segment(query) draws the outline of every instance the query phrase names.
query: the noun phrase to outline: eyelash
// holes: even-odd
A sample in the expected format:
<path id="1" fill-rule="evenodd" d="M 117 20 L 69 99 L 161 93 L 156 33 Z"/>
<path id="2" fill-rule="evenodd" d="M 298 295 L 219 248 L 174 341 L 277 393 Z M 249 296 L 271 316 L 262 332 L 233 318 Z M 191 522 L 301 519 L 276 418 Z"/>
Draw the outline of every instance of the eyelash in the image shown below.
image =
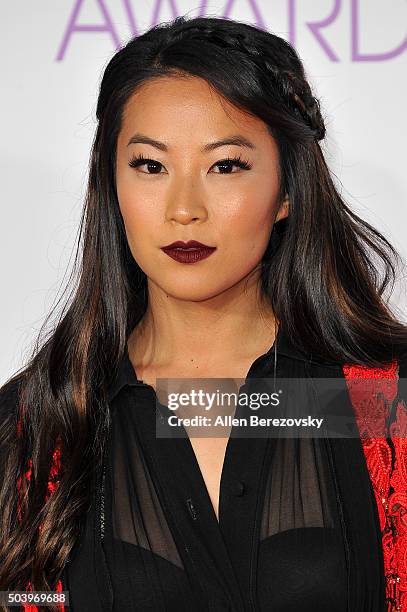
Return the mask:
<path id="1" fill-rule="evenodd" d="M 226 162 L 230 165 L 235 165 L 244 170 L 249 170 L 252 166 L 247 160 L 243 160 L 240 156 L 236 157 L 228 157 L 218 161 L 213 165 L 221 165 Z M 144 157 L 142 154 L 137 154 L 139 155 L 133 157 L 129 162 L 129 166 L 133 168 L 143 165 L 147 163 L 157 164 L 162 166 L 162 164 L 153 159 Z M 150 173 L 153 174 L 160 174 L 159 172 L 157 173 Z M 221 174 L 229 174 L 227 173 L 218 173 Z M 147 172 L 146 174 L 151 174 Z"/>

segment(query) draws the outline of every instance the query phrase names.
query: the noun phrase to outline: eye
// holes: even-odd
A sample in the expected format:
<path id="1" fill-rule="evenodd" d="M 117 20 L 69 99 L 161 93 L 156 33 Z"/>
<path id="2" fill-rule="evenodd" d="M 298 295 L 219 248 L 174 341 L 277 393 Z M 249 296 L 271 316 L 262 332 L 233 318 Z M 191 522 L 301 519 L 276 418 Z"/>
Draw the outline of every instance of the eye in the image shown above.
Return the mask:
<path id="1" fill-rule="evenodd" d="M 233 158 L 229 157 L 225 159 L 218 161 L 214 166 L 222 167 L 228 170 L 236 166 L 241 169 L 246 170 L 251 169 L 252 165 L 246 160 L 242 160 L 240 156 Z M 234 172 L 218 172 L 221 174 L 230 174 Z"/>
<path id="2" fill-rule="evenodd" d="M 150 168 L 156 168 L 163 167 L 161 163 L 155 160 L 145 157 L 141 154 L 137 155 L 139 156 L 134 156 L 129 162 L 129 166 L 135 168 L 141 166 L 146 165 Z M 151 173 L 152 174 L 160 174 L 159 169 L 157 173 L 156 171 L 150 172 L 146 172 L 147 174 Z"/>
<path id="3" fill-rule="evenodd" d="M 236 157 L 229 157 L 215 163 L 212 167 L 216 167 L 226 169 L 226 172 L 215 172 L 221 174 L 230 174 L 235 172 L 228 172 L 235 166 L 243 170 L 249 170 L 253 166 L 246 160 L 242 160 L 240 156 Z M 145 165 L 153 172 L 148 171 L 144 173 L 148 174 L 160 174 L 160 169 L 164 166 L 159 162 L 150 158 L 146 158 L 141 154 L 136 155 L 129 162 L 129 167 L 136 168 Z"/>

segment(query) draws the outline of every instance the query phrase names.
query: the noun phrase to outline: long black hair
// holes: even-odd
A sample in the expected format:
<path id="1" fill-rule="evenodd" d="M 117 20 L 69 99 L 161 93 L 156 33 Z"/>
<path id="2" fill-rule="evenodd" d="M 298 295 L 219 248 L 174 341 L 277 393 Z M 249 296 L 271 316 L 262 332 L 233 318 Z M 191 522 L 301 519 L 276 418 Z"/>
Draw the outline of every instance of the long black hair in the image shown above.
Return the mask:
<path id="1" fill-rule="evenodd" d="M 323 358 L 344 363 L 380 365 L 390 361 L 406 348 L 407 328 L 390 309 L 384 293 L 394 285 L 398 254 L 384 236 L 349 209 L 336 189 L 320 146 L 326 132 L 318 100 L 313 94 L 296 51 L 284 39 L 248 24 L 221 18 L 180 18 L 155 26 L 120 49 L 105 68 L 96 110 L 98 123 L 91 153 L 88 186 L 79 235 L 71 292 L 45 336 L 38 339 L 29 363 L 2 388 L 2 408 L 14 388 L 19 392 L 15 409 L 6 411 L 1 423 L 0 440 L 4 455 L 0 502 L 0 590 L 23 589 L 29 580 L 35 590 L 54 589 L 78 536 L 79 526 L 90 503 L 89 477 L 99 467 L 110 421 L 106 392 L 123 354 L 128 337 L 147 309 L 147 278 L 130 253 L 117 196 L 115 181 L 116 142 L 121 125 L 123 108 L 130 95 L 150 79 L 174 75 L 196 76 L 205 79 L 215 91 L 241 109 L 264 121 L 278 145 L 280 162 L 280 195 L 289 197 L 289 216 L 275 224 L 261 264 L 261 291 L 267 297 L 281 326 L 300 347 Z M 44 504 L 52 455 L 58 440 L 61 448 L 60 483 Z M 29 468 L 32 477 L 21 489 L 22 526 L 17 519 L 17 483 Z"/>

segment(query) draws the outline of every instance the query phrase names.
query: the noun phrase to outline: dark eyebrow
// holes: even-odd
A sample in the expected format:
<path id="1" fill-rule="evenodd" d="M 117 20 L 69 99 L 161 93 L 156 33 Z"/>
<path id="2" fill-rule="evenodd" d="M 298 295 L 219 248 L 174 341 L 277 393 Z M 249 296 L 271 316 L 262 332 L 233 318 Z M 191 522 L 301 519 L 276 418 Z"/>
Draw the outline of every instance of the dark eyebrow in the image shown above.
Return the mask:
<path id="1" fill-rule="evenodd" d="M 223 139 L 206 144 L 201 150 L 203 153 L 211 151 L 219 147 L 227 145 L 234 145 L 248 148 L 255 149 L 255 145 L 245 137 L 238 134 Z M 168 152 L 168 146 L 162 142 L 151 138 L 140 133 L 136 133 L 129 141 L 127 146 L 138 143 L 148 144 L 160 150 L 161 151 Z"/>

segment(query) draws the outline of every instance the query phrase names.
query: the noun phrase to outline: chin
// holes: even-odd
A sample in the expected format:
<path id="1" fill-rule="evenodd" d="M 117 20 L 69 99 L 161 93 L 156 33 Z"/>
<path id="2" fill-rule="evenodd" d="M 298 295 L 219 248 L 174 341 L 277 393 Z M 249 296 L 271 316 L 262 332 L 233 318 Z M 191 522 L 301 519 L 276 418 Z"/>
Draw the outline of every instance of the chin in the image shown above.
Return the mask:
<path id="1" fill-rule="evenodd" d="M 168 276 L 167 276 L 163 285 L 157 284 L 166 295 L 175 299 L 186 301 L 199 302 L 205 301 L 213 298 L 227 290 L 227 287 L 223 287 L 218 285 L 216 287 L 212 285 L 203 283 L 201 279 L 198 278 L 197 282 L 192 282 L 186 278 L 183 282 L 179 275 L 172 285 Z"/>

